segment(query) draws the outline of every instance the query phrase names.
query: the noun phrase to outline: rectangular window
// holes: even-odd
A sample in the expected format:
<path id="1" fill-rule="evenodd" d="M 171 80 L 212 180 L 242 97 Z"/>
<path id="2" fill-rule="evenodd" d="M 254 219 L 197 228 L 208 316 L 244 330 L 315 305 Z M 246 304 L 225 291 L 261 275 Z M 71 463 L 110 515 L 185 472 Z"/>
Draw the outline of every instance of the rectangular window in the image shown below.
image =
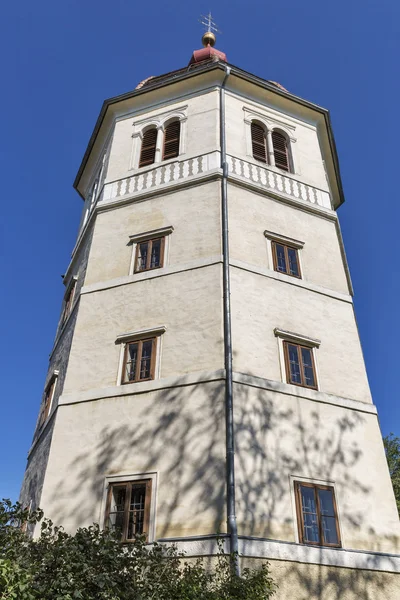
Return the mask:
<path id="1" fill-rule="evenodd" d="M 338 524 L 337 510 L 333 486 L 329 486 L 300 482 L 295 482 L 296 505 L 299 534 L 299 539 L 301 543 L 323 546 L 340 547 L 341 545 Z"/>
<path id="2" fill-rule="evenodd" d="M 287 378 L 287 382 L 299 386 L 317 389 L 315 366 L 312 348 L 289 342 L 284 340 L 284 350 Z"/>
<path id="3" fill-rule="evenodd" d="M 151 239 L 137 243 L 135 263 L 135 267 L 134 272 L 139 272 L 159 268 L 163 266 L 164 254 L 164 244 L 165 240 L 164 236 L 159 238 Z"/>
<path id="4" fill-rule="evenodd" d="M 120 482 L 109 485 L 107 500 L 105 520 L 105 526 L 110 528 L 118 533 L 122 542 L 133 541 L 137 535 L 144 535 L 148 542 L 149 534 L 151 490 L 152 479 L 138 481 Z"/>
<path id="5" fill-rule="evenodd" d="M 156 351 L 156 338 L 151 338 L 149 339 L 137 340 L 127 343 L 125 347 L 123 371 L 122 383 L 129 383 L 154 379 Z"/>
<path id="6" fill-rule="evenodd" d="M 50 410 L 54 393 L 57 378 L 54 374 L 48 385 L 45 391 L 45 394 L 40 413 L 39 422 L 39 429 L 41 429 L 48 417 Z"/>
<path id="7" fill-rule="evenodd" d="M 75 288 L 76 284 L 76 280 L 73 280 L 73 282 L 70 286 L 65 297 L 62 317 L 61 324 L 63 325 L 71 312 L 74 298 Z"/>
<path id="8" fill-rule="evenodd" d="M 275 241 L 272 241 L 272 248 L 274 264 L 274 270 L 278 272 L 284 273 L 294 277 L 301 278 L 298 254 L 298 249 L 285 245 Z"/>

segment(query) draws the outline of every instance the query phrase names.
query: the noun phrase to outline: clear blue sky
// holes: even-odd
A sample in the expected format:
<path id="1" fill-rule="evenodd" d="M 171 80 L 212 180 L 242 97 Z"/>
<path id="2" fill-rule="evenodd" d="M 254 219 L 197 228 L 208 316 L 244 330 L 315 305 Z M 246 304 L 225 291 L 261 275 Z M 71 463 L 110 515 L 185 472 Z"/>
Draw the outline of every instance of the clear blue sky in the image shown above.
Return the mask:
<path id="1" fill-rule="evenodd" d="M 1 377 L 0 496 L 17 498 L 36 419 L 63 293 L 61 274 L 65 271 L 76 235 L 82 202 L 71 186 L 103 100 L 134 88 L 140 80 L 187 65 L 193 49 L 200 47 L 201 27 L 197 19 L 211 8 L 222 33 L 216 46 L 227 53 L 229 62 L 264 78 L 278 81 L 295 94 L 330 109 L 337 143 L 346 200 L 339 212 L 356 295 L 357 317 L 374 400 L 378 407 L 383 433 L 400 433 L 400 401 L 397 392 L 400 288 L 398 263 L 399 193 L 399 109 L 400 3 L 395 0 L 337 0 L 333 2 L 288 0 L 284 2 L 216 0 L 211 3 L 169 0 L 139 3 L 132 0 L 81 0 L 28 2 L 24 0 L 2 4 L 3 29 L 0 39 L 2 89 L 0 98 L 2 122 L 0 151 L 2 201 L 0 235 L 1 285 Z"/>

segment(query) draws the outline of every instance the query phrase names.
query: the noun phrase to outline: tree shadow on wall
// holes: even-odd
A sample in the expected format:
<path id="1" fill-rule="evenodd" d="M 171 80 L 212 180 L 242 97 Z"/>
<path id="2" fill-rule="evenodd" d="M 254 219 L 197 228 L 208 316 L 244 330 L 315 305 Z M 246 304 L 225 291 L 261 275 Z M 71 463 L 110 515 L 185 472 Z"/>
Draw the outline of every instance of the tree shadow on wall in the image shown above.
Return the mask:
<path id="1" fill-rule="evenodd" d="M 81 410 L 92 415 L 92 431 L 88 433 L 88 440 L 81 439 L 85 431 L 76 432 L 76 443 L 82 447 L 70 461 L 66 458 L 52 501 L 57 521 L 71 528 L 104 520 L 104 484 L 106 476 L 158 472 L 157 515 L 157 538 L 213 534 L 226 531 L 225 494 L 225 409 L 223 380 L 193 383 L 182 377 L 180 386 L 149 393 L 104 400 L 73 406 L 77 420 Z M 296 517 L 293 511 L 290 475 L 330 481 L 334 480 L 339 491 L 345 489 L 361 499 L 356 509 L 340 502 L 340 520 L 342 528 L 373 537 L 374 531 L 366 521 L 362 502 L 370 493 L 370 487 L 357 478 L 357 464 L 362 460 L 362 452 L 357 440 L 362 431 L 365 418 L 361 413 L 331 409 L 332 418 L 326 424 L 321 415 L 321 405 L 306 403 L 312 407 L 305 415 L 296 397 L 279 395 L 267 390 L 236 384 L 234 397 L 236 433 L 237 505 L 239 534 L 295 542 Z M 371 570 L 343 569 L 285 561 L 274 573 L 281 588 L 276 599 L 286 598 L 296 590 L 296 600 L 375 599 L 376 581 L 382 594 L 390 585 L 385 575 Z M 114 402 L 116 409 L 106 426 L 101 421 L 101 415 L 106 405 L 110 408 Z M 368 559 L 370 569 L 375 567 L 378 559 L 372 553 Z M 71 481 L 75 489 L 71 499 Z"/>

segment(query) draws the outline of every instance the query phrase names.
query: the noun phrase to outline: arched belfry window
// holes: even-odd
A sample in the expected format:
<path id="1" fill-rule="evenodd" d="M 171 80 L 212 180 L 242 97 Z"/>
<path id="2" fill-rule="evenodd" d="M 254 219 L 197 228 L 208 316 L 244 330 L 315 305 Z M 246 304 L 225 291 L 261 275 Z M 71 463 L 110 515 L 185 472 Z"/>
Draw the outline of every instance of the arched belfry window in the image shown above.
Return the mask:
<path id="1" fill-rule="evenodd" d="M 157 128 L 153 127 L 149 129 L 144 133 L 142 141 L 140 157 L 139 162 L 139 167 L 141 167 L 153 164 L 155 162 L 155 158 L 157 139 Z"/>
<path id="2" fill-rule="evenodd" d="M 162 160 L 166 160 L 177 157 L 179 155 L 180 139 L 180 121 L 176 120 L 168 124 L 165 129 L 164 136 L 163 151 L 162 156 Z"/>
<path id="3" fill-rule="evenodd" d="M 290 171 L 288 144 L 286 136 L 278 131 L 273 130 L 272 137 L 273 149 L 275 162 L 275 166 L 286 171 Z"/>
<path id="4" fill-rule="evenodd" d="M 265 130 L 262 126 L 252 121 L 251 126 L 251 131 L 252 149 L 253 157 L 258 160 L 262 162 L 267 163 L 266 138 Z"/>

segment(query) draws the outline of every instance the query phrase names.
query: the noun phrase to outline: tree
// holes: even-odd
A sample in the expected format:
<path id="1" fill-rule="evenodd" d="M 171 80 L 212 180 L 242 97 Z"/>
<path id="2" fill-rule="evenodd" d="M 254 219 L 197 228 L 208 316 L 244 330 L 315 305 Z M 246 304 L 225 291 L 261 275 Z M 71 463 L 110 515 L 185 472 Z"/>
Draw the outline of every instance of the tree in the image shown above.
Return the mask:
<path id="1" fill-rule="evenodd" d="M 393 433 L 390 433 L 390 435 L 383 438 L 386 456 L 393 487 L 397 505 L 397 508 L 400 516 L 400 437 L 395 437 Z"/>
<path id="2" fill-rule="evenodd" d="M 240 578 L 232 571 L 232 557 L 220 550 L 214 565 L 206 568 L 201 560 L 190 560 L 173 546 L 158 544 L 146 545 L 143 538 L 138 538 L 131 544 L 122 545 L 113 532 L 100 529 L 98 525 L 78 529 L 74 535 L 67 534 L 62 527 L 54 526 L 50 520 L 44 519 L 41 510 L 30 514 L 18 504 L 13 505 L 8 499 L 0 502 L 0 599 L 5 600 L 234 600 L 268 600 L 275 592 L 276 586 L 269 575 L 267 562 L 259 569 L 245 569 Z M 41 520 L 40 538 L 33 539 L 23 530 Z"/>

